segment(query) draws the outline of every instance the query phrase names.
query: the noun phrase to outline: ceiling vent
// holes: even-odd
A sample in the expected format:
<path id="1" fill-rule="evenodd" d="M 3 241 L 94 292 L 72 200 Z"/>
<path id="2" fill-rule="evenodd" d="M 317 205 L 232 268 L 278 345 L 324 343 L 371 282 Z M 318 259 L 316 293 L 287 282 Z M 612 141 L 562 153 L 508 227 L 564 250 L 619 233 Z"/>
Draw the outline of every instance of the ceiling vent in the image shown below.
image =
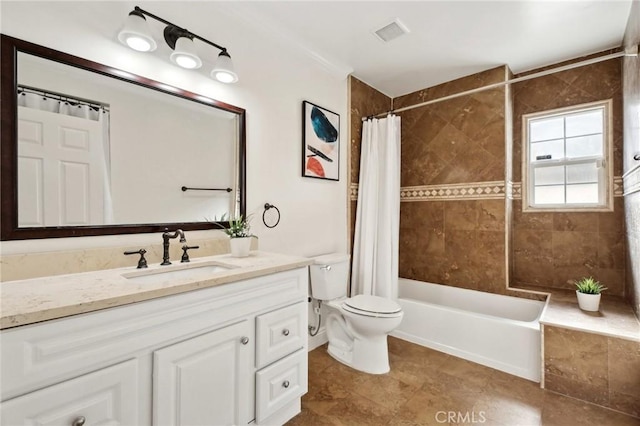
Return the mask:
<path id="1" fill-rule="evenodd" d="M 373 32 L 375 36 L 379 39 L 384 42 L 388 42 L 410 32 L 408 29 L 400 20 L 396 18 L 392 22 Z"/>

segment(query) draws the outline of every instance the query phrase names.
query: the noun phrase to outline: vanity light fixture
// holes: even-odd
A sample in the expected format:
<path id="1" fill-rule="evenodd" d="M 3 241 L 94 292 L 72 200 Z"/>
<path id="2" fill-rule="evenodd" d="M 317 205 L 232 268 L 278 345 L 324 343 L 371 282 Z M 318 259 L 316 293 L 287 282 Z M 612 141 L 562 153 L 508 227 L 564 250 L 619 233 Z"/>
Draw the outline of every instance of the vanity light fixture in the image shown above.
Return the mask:
<path id="1" fill-rule="evenodd" d="M 174 64 L 187 69 L 199 69 L 202 65 L 202 60 L 197 54 L 195 48 L 195 39 L 199 40 L 220 50 L 217 60 L 211 73 L 211 77 L 223 83 L 233 83 L 238 81 L 238 77 L 235 72 L 231 58 L 226 48 L 203 38 L 191 32 L 146 11 L 136 6 L 128 16 L 124 27 L 118 35 L 118 40 L 123 44 L 137 51 L 148 52 L 156 49 L 157 45 L 150 32 L 145 16 L 156 20 L 166 25 L 164 32 L 165 41 L 173 51 L 169 58 Z"/>

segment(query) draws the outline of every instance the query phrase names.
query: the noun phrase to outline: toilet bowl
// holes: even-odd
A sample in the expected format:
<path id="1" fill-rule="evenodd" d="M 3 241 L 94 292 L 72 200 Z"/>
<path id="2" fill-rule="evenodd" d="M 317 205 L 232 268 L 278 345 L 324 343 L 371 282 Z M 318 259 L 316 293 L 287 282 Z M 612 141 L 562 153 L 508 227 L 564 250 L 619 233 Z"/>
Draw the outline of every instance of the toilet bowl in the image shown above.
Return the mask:
<path id="1" fill-rule="evenodd" d="M 387 335 L 401 324 L 403 313 L 397 302 L 382 297 L 367 295 L 358 295 L 351 298 L 346 298 L 349 255 L 326 255 L 314 259 L 314 263 L 310 268 L 311 289 L 312 297 L 323 301 L 329 311 L 326 323 L 327 336 L 329 341 L 328 350 L 329 354 L 339 361 L 357 370 L 373 374 L 383 374 L 390 371 L 388 358 Z"/>
<path id="2" fill-rule="evenodd" d="M 373 374 L 383 374 L 390 371 L 388 358 L 387 335 L 400 325 L 403 315 L 400 306 L 390 300 L 374 296 L 365 296 L 361 295 L 348 299 L 333 300 L 327 303 L 330 310 L 326 325 L 329 343 L 328 350 L 332 356 L 343 363 L 361 371 Z M 365 302 L 383 304 L 387 306 L 383 311 L 372 311 L 368 308 L 358 308 L 363 302 L 363 298 L 367 298 Z"/>

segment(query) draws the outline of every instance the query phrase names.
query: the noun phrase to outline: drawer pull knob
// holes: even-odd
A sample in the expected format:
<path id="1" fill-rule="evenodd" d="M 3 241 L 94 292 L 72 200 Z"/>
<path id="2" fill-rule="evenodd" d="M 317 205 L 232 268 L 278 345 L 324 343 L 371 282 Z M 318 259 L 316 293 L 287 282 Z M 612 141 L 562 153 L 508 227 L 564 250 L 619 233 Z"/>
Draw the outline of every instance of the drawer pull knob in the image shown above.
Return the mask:
<path id="1" fill-rule="evenodd" d="M 85 424 L 86 420 L 87 419 L 83 416 L 80 416 L 73 420 L 73 421 L 71 425 L 74 426 L 82 426 Z"/>
<path id="2" fill-rule="evenodd" d="M 290 382 L 287 380 L 285 380 L 282 384 L 282 385 L 284 388 L 288 388 L 290 386 Z"/>
<path id="3" fill-rule="evenodd" d="M 282 333 L 284 336 L 288 336 L 290 333 L 291 332 L 287 329 L 284 329 L 282 332 Z"/>
<path id="4" fill-rule="evenodd" d="M 249 338 L 245 336 L 241 338 L 241 342 L 243 345 L 247 345 L 249 342 Z"/>

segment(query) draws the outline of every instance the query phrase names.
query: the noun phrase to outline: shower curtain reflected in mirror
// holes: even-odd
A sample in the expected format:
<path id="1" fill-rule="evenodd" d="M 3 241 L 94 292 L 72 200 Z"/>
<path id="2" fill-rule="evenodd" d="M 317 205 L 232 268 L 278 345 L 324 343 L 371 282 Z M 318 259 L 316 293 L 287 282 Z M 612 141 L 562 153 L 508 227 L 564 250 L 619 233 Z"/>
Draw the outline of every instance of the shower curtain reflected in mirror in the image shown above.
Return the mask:
<path id="1" fill-rule="evenodd" d="M 382 119 L 369 119 L 363 123 L 361 150 L 360 172 L 353 255 L 351 296 L 360 294 L 373 295 L 397 300 L 398 288 L 399 225 L 400 199 L 400 117 L 391 114 Z"/>

